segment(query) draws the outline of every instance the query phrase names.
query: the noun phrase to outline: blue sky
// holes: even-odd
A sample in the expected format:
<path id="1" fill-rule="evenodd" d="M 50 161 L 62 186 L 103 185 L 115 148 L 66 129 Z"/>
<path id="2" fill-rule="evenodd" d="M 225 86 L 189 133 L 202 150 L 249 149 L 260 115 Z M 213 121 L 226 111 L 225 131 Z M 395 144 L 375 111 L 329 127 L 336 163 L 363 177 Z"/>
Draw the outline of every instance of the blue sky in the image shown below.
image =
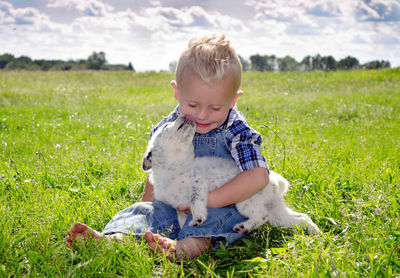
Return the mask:
<path id="1" fill-rule="evenodd" d="M 178 59 L 179 55 L 192 37 L 211 33 L 225 34 L 240 55 L 247 59 L 254 54 L 285 56 L 290 55 L 299 61 L 307 55 L 332 55 L 338 60 L 349 55 L 357 57 L 361 63 L 379 59 L 389 60 L 393 66 L 400 66 L 400 0 L 348 0 L 344 1 L 330 0 L 232 0 L 228 1 L 194 0 L 181 1 L 173 0 L 158 1 L 130 0 L 0 0 L 0 54 L 11 53 L 17 56 L 26 55 L 36 59 L 85 59 L 94 51 L 105 51 L 108 62 L 128 64 L 130 61 L 138 71 L 154 70 L 167 70 L 170 62 Z"/>

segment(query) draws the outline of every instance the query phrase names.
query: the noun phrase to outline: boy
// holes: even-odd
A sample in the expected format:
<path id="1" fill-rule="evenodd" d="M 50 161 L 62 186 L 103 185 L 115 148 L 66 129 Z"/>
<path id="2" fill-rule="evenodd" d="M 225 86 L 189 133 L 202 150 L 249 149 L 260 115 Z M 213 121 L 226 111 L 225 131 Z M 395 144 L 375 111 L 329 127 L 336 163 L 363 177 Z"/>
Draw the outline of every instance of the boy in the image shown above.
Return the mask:
<path id="1" fill-rule="evenodd" d="M 265 159 L 260 153 L 261 135 L 249 127 L 242 114 L 237 110 L 236 105 L 237 99 L 244 93 L 239 90 L 242 70 L 240 61 L 236 53 L 224 36 L 210 36 L 191 40 L 188 47 L 182 54 L 178 62 L 175 74 L 175 80 L 171 82 L 175 97 L 179 104 L 171 114 L 165 118 L 152 130 L 151 134 L 164 123 L 175 120 L 180 114 L 189 115 L 196 121 L 196 134 L 193 141 L 196 156 L 216 156 L 234 159 L 242 171 L 232 180 L 218 189 L 209 193 L 208 206 L 208 219 L 203 225 L 192 227 L 188 225 L 191 219 L 190 209 L 189 205 L 182 206 L 178 209 L 189 213 L 185 225 L 181 228 L 178 223 L 176 211 L 167 205 L 155 200 L 153 196 L 153 185 L 147 180 L 141 203 L 137 203 L 126 209 L 119 212 L 107 225 L 102 234 L 81 223 L 76 223 L 68 233 L 67 244 L 71 245 L 75 239 L 81 237 L 85 239 L 89 237 L 100 238 L 121 238 L 123 234 L 143 235 L 152 250 L 164 252 L 171 258 L 176 258 L 184 256 L 191 258 L 198 256 L 208 249 L 221 243 L 229 244 L 243 236 L 232 232 L 233 226 L 246 219 L 237 212 L 234 204 L 250 197 L 265 187 L 269 181 L 268 167 Z M 169 231 L 168 237 L 159 233 Z"/>

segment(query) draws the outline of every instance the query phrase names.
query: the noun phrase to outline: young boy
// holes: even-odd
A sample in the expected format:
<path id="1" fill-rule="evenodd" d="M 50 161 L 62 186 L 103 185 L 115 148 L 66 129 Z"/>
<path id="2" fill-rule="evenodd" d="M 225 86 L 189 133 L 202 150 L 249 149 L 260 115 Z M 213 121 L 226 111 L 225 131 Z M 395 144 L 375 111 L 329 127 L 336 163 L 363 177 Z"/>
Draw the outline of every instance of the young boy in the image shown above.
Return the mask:
<path id="1" fill-rule="evenodd" d="M 140 236 L 143 235 L 150 248 L 158 252 L 164 252 L 171 258 L 186 256 L 190 258 L 198 256 L 211 247 L 217 247 L 222 243 L 227 245 L 243 236 L 233 232 L 233 226 L 246 219 L 237 212 L 234 204 L 247 199 L 265 187 L 269 181 L 268 167 L 265 159 L 260 153 L 261 135 L 249 127 L 246 120 L 236 107 L 237 99 L 244 93 L 239 90 L 242 70 L 240 61 L 236 53 L 224 36 L 208 36 L 197 39 L 192 39 L 187 48 L 182 54 L 178 62 L 175 74 L 175 80 L 171 82 L 175 97 L 179 103 L 172 113 L 153 128 L 150 137 L 164 122 L 173 121 L 181 114 L 190 116 L 195 119 L 197 128 L 195 137 L 193 141 L 196 156 L 214 156 L 234 159 L 242 171 L 232 180 L 218 189 L 209 193 L 207 221 L 202 225 L 194 227 L 188 225 L 191 219 L 190 208 L 188 204 L 182 206 L 178 209 L 189 214 L 182 229 L 178 223 L 176 210 L 154 199 L 153 194 L 153 185 L 147 180 L 141 202 L 121 211 L 107 224 L 102 233 L 96 231 L 84 224 L 77 223 L 69 230 L 66 243 L 70 245 L 78 238 L 120 238 L 125 234 Z"/>

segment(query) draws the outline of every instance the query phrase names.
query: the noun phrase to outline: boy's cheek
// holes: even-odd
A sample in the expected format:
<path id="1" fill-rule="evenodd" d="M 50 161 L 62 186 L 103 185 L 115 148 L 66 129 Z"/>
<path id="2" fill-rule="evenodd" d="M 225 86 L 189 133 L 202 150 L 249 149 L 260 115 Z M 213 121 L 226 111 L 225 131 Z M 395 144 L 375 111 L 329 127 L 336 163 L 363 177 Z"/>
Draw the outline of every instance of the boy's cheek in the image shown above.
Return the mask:
<path id="1" fill-rule="evenodd" d="M 189 108 L 184 104 L 183 103 L 179 103 L 179 110 L 180 114 L 185 115 L 190 115 L 192 116 L 190 112 L 191 112 Z"/>

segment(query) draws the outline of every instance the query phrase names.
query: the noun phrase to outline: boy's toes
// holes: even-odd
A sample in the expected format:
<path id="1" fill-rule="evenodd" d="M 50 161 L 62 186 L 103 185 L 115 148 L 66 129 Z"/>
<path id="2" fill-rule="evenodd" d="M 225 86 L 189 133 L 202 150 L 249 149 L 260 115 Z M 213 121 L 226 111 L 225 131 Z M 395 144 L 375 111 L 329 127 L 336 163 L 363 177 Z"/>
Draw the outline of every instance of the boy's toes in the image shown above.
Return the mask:
<path id="1" fill-rule="evenodd" d="M 149 243 L 155 242 L 154 235 L 151 231 L 146 231 L 144 235 L 144 239 Z"/>
<path id="2" fill-rule="evenodd" d="M 79 240 L 83 240 L 85 242 L 88 240 L 93 239 L 100 240 L 103 236 L 104 235 L 99 232 L 84 224 L 77 222 L 71 228 L 67 233 L 66 239 L 66 243 L 68 246 L 72 246 L 79 242 Z"/>
<path id="3" fill-rule="evenodd" d="M 66 240 L 66 245 L 69 246 L 73 245 L 72 244 L 72 240 L 68 234 L 66 237 L 66 238 L 65 242 Z"/>
<path id="4" fill-rule="evenodd" d="M 90 228 L 86 225 L 82 223 L 78 222 L 76 223 L 71 227 L 70 232 L 73 233 L 80 233 L 84 232 Z"/>
<path id="5" fill-rule="evenodd" d="M 162 243 L 162 247 L 164 251 L 165 250 L 167 252 L 175 251 L 174 250 L 174 242 L 168 241 L 166 241 Z"/>
<path id="6" fill-rule="evenodd" d="M 67 235 L 65 239 L 66 240 L 66 244 L 67 246 L 71 246 L 73 243 L 75 239 L 76 241 L 76 234 L 71 230 L 73 229 L 67 231 Z"/>

